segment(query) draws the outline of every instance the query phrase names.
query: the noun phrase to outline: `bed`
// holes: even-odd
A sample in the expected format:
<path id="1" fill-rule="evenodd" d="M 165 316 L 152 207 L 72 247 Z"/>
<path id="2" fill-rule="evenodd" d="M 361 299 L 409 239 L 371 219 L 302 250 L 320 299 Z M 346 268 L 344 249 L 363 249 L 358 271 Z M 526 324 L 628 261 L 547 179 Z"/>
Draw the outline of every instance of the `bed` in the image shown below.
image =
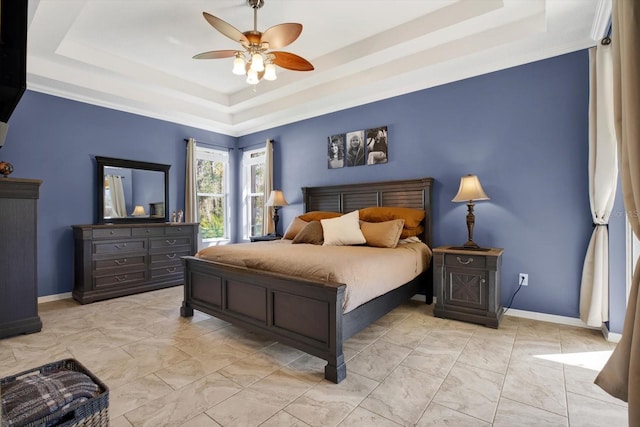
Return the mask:
<path id="1" fill-rule="evenodd" d="M 191 256 L 182 258 L 184 266 L 184 299 L 181 309 L 182 317 L 192 316 L 195 309 L 242 327 L 267 335 L 280 342 L 326 360 L 325 379 L 337 383 L 347 377 L 342 345 L 344 341 L 419 292 L 424 292 L 426 303 L 431 304 L 433 296 L 432 274 L 430 268 L 408 282 L 345 313 L 342 311 L 346 285 L 342 283 L 264 271 L 260 269 L 209 261 Z M 302 187 L 304 212 L 316 211 L 347 212 L 377 206 L 405 207 L 425 210 L 424 229 L 419 238 L 432 248 L 432 178 L 316 187 Z M 250 245 L 264 245 L 268 242 L 261 242 Z"/>

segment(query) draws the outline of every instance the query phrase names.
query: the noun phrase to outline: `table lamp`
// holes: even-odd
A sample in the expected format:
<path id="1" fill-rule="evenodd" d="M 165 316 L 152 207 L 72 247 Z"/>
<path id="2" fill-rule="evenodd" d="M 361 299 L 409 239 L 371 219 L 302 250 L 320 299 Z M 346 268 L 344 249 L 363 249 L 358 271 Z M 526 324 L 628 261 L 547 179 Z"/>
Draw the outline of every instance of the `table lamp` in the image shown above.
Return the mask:
<path id="1" fill-rule="evenodd" d="M 266 207 L 272 206 L 274 209 L 273 222 L 274 220 L 274 235 L 278 237 L 277 229 L 279 220 L 278 209 L 283 206 L 287 206 L 288 204 L 281 190 L 272 190 L 270 195 L 265 205 Z"/>
<path id="2" fill-rule="evenodd" d="M 473 230 L 475 222 L 475 216 L 473 212 L 474 205 L 474 201 L 483 200 L 489 200 L 489 198 L 484 191 L 477 176 L 469 174 L 469 175 L 461 177 L 460 185 L 458 192 L 452 200 L 452 202 L 467 202 L 468 212 L 466 220 L 468 231 L 468 241 L 461 247 L 458 249 L 473 250 L 485 250 L 473 241 Z"/>
<path id="3" fill-rule="evenodd" d="M 136 205 L 133 212 L 130 214 L 133 216 L 146 216 L 146 213 L 144 207 L 141 205 Z"/>

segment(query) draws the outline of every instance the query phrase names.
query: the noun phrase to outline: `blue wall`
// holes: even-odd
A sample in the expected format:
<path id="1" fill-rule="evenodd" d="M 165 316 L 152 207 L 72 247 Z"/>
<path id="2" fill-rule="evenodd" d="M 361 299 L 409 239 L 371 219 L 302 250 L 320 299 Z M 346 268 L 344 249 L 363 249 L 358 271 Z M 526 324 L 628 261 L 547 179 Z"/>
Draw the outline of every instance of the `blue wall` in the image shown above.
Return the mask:
<path id="1" fill-rule="evenodd" d="M 267 138 L 274 139 L 275 186 L 282 189 L 291 206 L 281 209 L 281 228 L 302 211 L 300 187 L 434 176 L 434 245 L 460 244 L 466 240 L 465 204 L 451 202 L 463 174 L 477 174 L 491 200 L 477 203 L 474 240 L 484 246 L 503 247 L 502 302 L 506 306 L 517 287 L 518 272 L 529 273 L 529 285 L 516 295 L 513 308 L 578 318 L 579 290 L 583 259 L 592 230 L 587 186 L 588 140 L 588 53 L 582 51 L 445 85 L 236 138 L 28 91 L 11 118 L 8 137 L 0 158 L 14 163 L 14 177 L 43 179 L 39 204 L 39 296 L 72 291 L 73 275 L 71 224 L 93 223 L 96 218 L 95 155 L 171 164 L 169 211 L 183 208 L 185 146 L 182 139 L 191 136 L 202 142 L 241 149 L 231 150 L 232 188 L 239 182 L 238 166 L 243 148 L 263 144 Z M 387 125 L 389 137 L 389 164 L 327 169 L 327 137 L 334 134 Z M 621 332 L 624 313 L 624 220 L 613 213 L 610 229 L 612 235 L 611 332 Z M 240 234 L 241 202 L 237 191 L 232 191 L 230 204 L 237 207 L 234 216 L 238 223 L 230 238 L 235 242 Z M 624 211 L 620 201 L 615 209 Z"/>
<path id="2" fill-rule="evenodd" d="M 184 138 L 190 137 L 230 147 L 235 146 L 236 138 L 202 130 L 33 92 L 27 90 L 9 121 L 9 130 L 4 148 L 0 151 L 0 158 L 13 163 L 14 169 L 13 178 L 30 178 L 42 180 L 38 205 L 38 276 L 40 296 L 70 292 L 73 287 L 73 240 L 71 224 L 92 224 L 97 220 L 96 155 L 172 165 L 169 171 L 170 182 L 169 211 L 184 209 L 184 184 L 186 149 Z"/>
<path id="3" fill-rule="evenodd" d="M 450 202 L 458 188 L 460 177 L 468 173 L 477 174 L 491 200 L 477 203 L 474 240 L 482 245 L 504 248 L 502 275 L 502 302 L 506 307 L 517 287 L 518 272 L 529 273 L 529 286 L 519 290 L 512 308 L 573 317 L 579 316 L 579 290 L 584 256 L 592 230 L 588 193 L 588 52 L 581 51 L 393 98 L 241 137 L 239 147 L 248 146 L 270 138 L 275 139 L 274 168 L 278 173 L 273 184 L 282 189 L 291 206 L 281 209 L 281 217 L 285 227 L 294 216 L 302 212 L 300 187 L 432 176 L 437 180 L 434 189 L 434 245 L 463 244 L 466 240 L 466 204 Z M 326 138 L 335 134 L 388 125 L 389 145 L 389 164 L 327 169 Z"/>

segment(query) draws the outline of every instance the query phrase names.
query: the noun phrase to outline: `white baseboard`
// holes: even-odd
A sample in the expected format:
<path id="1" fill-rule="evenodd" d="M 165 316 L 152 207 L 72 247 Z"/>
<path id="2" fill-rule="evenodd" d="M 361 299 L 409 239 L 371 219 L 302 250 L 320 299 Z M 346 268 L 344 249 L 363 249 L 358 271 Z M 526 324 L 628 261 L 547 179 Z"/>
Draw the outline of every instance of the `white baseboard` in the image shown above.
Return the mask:
<path id="1" fill-rule="evenodd" d="M 621 334 L 609 332 L 607 327 L 603 324 L 601 328 L 593 327 L 588 326 L 578 318 L 574 318 L 563 316 L 521 310 L 510 308 L 504 315 L 549 322 L 554 323 L 591 329 L 601 329 L 604 337 L 611 342 L 620 342 Z M 71 292 L 51 295 L 38 298 L 38 304 L 72 298 Z M 423 302 L 425 301 L 425 295 L 417 294 L 410 299 Z M 433 299 L 433 304 L 437 303 L 435 296 Z"/>
<path id="2" fill-rule="evenodd" d="M 38 304 L 55 301 L 66 299 L 71 299 L 72 297 L 72 293 L 70 292 L 66 292 L 68 293 L 64 293 L 51 295 L 40 297 L 38 297 Z"/>
<path id="3" fill-rule="evenodd" d="M 602 331 L 603 335 L 607 340 L 608 341 L 612 342 L 617 343 L 619 342 L 622 336 L 622 334 L 610 332 L 605 324 L 603 324 L 602 327 Z"/>
<path id="4" fill-rule="evenodd" d="M 578 318 L 569 317 L 529 311 L 521 310 L 511 308 L 504 314 L 507 316 L 517 317 L 554 323 L 597 330 L 601 330 L 606 340 L 612 342 L 619 342 L 622 334 L 613 333 L 608 331 L 607 327 L 603 324 L 601 328 L 588 326 Z M 416 294 L 410 299 L 425 302 L 425 296 Z M 433 302 L 435 305 L 436 299 L 434 296 Z"/>

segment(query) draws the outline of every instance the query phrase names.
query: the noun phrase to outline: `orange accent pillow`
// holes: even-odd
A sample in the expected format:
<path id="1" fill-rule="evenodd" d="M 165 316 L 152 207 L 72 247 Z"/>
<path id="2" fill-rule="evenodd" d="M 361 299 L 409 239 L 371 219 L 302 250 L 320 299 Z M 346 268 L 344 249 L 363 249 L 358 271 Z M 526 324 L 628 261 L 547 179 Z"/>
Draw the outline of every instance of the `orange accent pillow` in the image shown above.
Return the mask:
<path id="1" fill-rule="evenodd" d="M 304 214 L 297 216 L 301 219 L 308 222 L 313 221 L 319 221 L 323 219 L 330 219 L 342 216 L 343 214 L 338 212 L 316 211 L 311 211 Z"/>
<path id="2" fill-rule="evenodd" d="M 408 227 L 403 228 L 400 238 L 403 239 L 414 236 L 418 236 L 422 238 L 422 236 L 424 232 L 424 227 L 422 226 L 417 226 L 419 227 L 411 228 L 406 228 Z"/>
<path id="3" fill-rule="evenodd" d="M 309 223 L 303 220 L 296 216 L 291 222 L 287 228 L 283 237 L 283 239 L 291 240 L 295 238 L 295 236 Z"/>
<path id="4" fill-rule="evenodd" d="M 393 248 L 397 246 L 401 233 L 403 229 L 404 221 L 403 219 L 390 220 L 392 221 L 378 222 L 374 223 L 361 221 L 360 226 L 362 233 L 365 237 L 367 245 L 372 247 Z"/>
<path id="5" fill-rule="evenodd" d="M 426 214 L 425 210 L 401 207 L 367 207 L 369 208 L 360 209 L 360 220 L 368 222 L 382 222 L 397 219 L 404 219 L 404 227 L 410 229 L 418 227 L 424 219 Z"/>

